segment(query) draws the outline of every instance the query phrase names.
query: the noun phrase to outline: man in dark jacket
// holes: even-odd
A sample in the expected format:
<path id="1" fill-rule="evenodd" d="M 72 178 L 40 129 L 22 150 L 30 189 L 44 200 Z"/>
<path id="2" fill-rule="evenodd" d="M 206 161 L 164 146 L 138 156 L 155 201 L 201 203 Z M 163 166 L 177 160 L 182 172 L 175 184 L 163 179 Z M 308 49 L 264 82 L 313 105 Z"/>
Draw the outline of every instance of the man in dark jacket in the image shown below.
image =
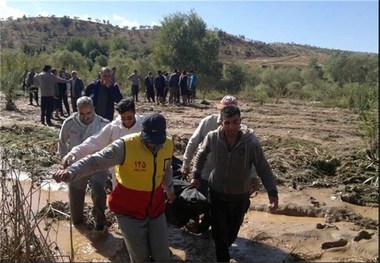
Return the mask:
<path id="1" fill-rule="evenodd" d="M 107 119 L 111 122 L 114 116 L 114 105 L 122 100 L 123 97 L 117 84 L 112 82 L 111 79 L 112 73 L 112 69 L 108 67 L 101 68 L 100 76 L 100 80 L 96 80 L 86 87 L 85 95 L 89 97 L 93 100 L 96 114 L 97 114 Z"/>
<path id="2" fill-rule="evenodd" d="M 270 167 L 265 157 L 258 139 L 250 129 L 242 128 L 241 121 L 240 111 L 238 107 L 230 105 L 224 107 L 221 111 L 221 125 L 218 129 L 208 133 L 201 145 L 196 155 L 192 173 L 192 184 L 198 187 L 201 176 L 201 172 L 209 154 L 215 167 L 211 172 L 209 179 L 209 198 L 211 205 L 211 219 L 212 235 L 215 245 L 217 262 L 229 262 L 230 259 L 229 248 L 235 240 L 237 236 L 245 214 L 250 206 L 251 180 L 252 165 L 254 165 L 259 176 L 268 194 L 269 200 L 269 211 L 275 211 L 278 207 L 278 194 L 275 180 Z"/>
<path id="3" fill-rule="evenodd" d="M 154 80 L 154 83 L 156 91 L 156 99 L 157 105 L 162 104 L 164 104 L 164 90 L 166 86 L 166 84 L 164 76 L 162 74 L 161 70 L 158 70 L 157 75 Z"/>
<path id="4" fill-rule="evenodd" d="M 71 84 L 70 91 L 71 101 L 73 112 L 77 112 L 77 101 L 82 95 L 82 93 L 84 89 L 84 85 L 83 80 L 77 77 L 77 71 L 72 71 L 72 78 L 70 84 Z"/>

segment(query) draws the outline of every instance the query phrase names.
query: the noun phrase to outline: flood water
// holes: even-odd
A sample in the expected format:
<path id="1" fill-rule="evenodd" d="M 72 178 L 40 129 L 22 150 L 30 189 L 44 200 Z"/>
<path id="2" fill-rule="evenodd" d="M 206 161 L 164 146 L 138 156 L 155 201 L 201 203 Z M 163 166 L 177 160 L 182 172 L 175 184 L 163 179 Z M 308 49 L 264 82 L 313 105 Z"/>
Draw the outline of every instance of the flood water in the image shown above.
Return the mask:
<path id="1" fill-rule="evenodd" d="M 60 250 L 62 255 L 74 256 L 73 261 L 92 262 L 101 262 L 110 261 L 125 245 L 120 232 L 115 223 L 111 231 L 104 233 L 100 233 L 90 230 L 85 227 L 72 227 L 71 231 L 69 220 L 60 220 L 52 225 L 53 230 L 49 235 L 51 240 L 56 242 Z M 260 231 L 265 231 L 270 234 L 279 236 L 287 232 L 297 233 L 304 229 L 312 228 L 319 223 L 323 223 L 323 218 L 298 217 L 282 215 L 276 215 L 263 212 L 250 211 L 247 215 L 241 229 L 242 235 L 239 231 L 239 237 L 249 238 L 250 230 L 260 235 Z M 67 184 L 63 183 L 57 184 L 53 180 L 42 183 L 40 187 L 33 190 L 32 199 L 32 208 L 35 213 L 47 204 L 56 201 L 68 202 Z M 180 230 L 170 231 L 169 235 L 175 235 L 169 237 L 170 241 L 173 246 L 172 250 L 181 261 L 196 260 L 197 252 L 192 255 L 189 249 L 185 244 L 184 235 Z M 331 189 L 311 189 L 309 194 L 330 206 L 342 201 L 331 199 L 332 193 Z M 363 216 L 378 220 L 378 208 L 363 207 L 350 204 L 344 202 L 344 207 L 349 207 L 353 211 Z M 237 250 L 242 253 L 247 255 L 258 252 L 250 246 L 247 246 L 247 242 L 243 242 L 239 238 L 232 247 L 232 251 Z M 286 249 L 281 252 L 275 252 L 272 256 L 273 262 L 282 262 L 286 254 L 290 254 Z M 25 192 L 31 192 L 31 183 L 29 180 L 24 180 L 21 184 Z M 267 198 L 265 194 L 253 198 L 254 202 Z M 251 255 L 254 258 L 266 260 L 265 256 Z M 91 196 L 86 196 L 85 202 L 91 203 Z"/>

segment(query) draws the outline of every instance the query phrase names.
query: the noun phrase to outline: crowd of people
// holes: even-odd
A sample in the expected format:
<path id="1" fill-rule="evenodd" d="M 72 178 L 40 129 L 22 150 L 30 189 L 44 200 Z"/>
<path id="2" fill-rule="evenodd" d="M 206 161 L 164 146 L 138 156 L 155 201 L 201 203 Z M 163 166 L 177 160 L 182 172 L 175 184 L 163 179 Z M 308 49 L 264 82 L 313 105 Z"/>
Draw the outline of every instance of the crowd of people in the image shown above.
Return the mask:
<path id="1" fill-rule="evenodd" d="M 157 105 L 176 104 L 188 105 L 189 103 L 193 103 L 196 95 L 196 88 L 198 84 L 199 76 L 193 71 L 187 73 L 184 69 L 180 74 L 176 68 L 171 75 L 165 71 L 158 70 L 155 77 L 151 71 L 147 72 L 143 82 L 144 83 L 145 99 L 149 102 L 156 103 Z M 132 81 L 131 92 L 132 90 L 132 97 L 134 101 L 138 102 L 139 84 L 142 80 L 137 70 L 134 70 L 132 75 L 128 76 L 128 80 Z"/>
<path id="2" fill-rule="evenodd" d="M 113 119 L 114 104 L 119 102 L 122 98 L 121 92 L 116 80 L 116 67 L 105 67 L 101 69 L 96 79 L 86 86 L 81 78 L 78 77 L 78 72 L 74 70 L 70 73 L 63 67 L 59 69 L 53 68 L 49 65 L 45 65 L 41 73 L 36 73 L 34 68 L 25 71 L 21 78 L 22 86 L 22 91 L 29 94 L 29 105 L 41 106 L 41 123 L 44 125 L 53 126 L 52 119 L 59 119 L 69 117 L 72 112 L 77 112 L 77 101 L 80 97 L 85 95 L 92 98 L 95 106 L 96 113 L 110 121 Z M 127 79 L 132 82 L 131 87 L 131 97 L 134 102 L 139 102 L 140 83 L 143 83 L 146 101 L 156 103 L 157 105 L 178 104 L 186 105 L 194 102 L 196 91 L 199 81 L 199 77 L 194 71 L 186 72 L 185 70 L 180 73 L 176 68 L 172 74 L 158 70 L 155 76 L 149 70 L 143 80 L 136 69 Z M 103 98 L 98 101 L 98 97 Z"/>
<path id="3" fill-rule="evenodd" d="M 95 221 L 95 231 L 107 232 L 105 212 L 107 206 L 115 214 L 132 262 L 170 261 L 171 256 L 165 212 L 166 202 L 175 203 L 177 198 L 174 191 L 172 162 L 174 143 L 167 129 L 166 119 L 161 113 L 154 113 L 144 116 L 136 113 L 135 103 L 140 101 L 138 97 L 140 77 L 136 69 L 128 79 L 132 82 L 131 99 L 124 99 L 117 84 L 114 70 L 108 67 L 102 68 L 97 79 L 91 82 L 86 88 L 75 70 L 68 74 L 64 68 L 57 70 L 49 65 L 45 65 L 41 73 L 37 74 L 32 70 L 24 74 L 25 88 L 30 94 L 30 105 L 35 97 L 35 90 L 29 87 L 38 87 L 41 94 L 41 124 L 52 125 L 51 119 L 55 110 L 55 117 L 66 117 L 60 130 L 58 149 L 64 169 L 55 171 L 52 177 L 58 182 L 67 182 L 69 186 L 69 199 L 71 220 L 75 227 L 85 224 L 83 210 L 86 187 L 90 184 L 93 203 L 92 213 Z M 184 153 L 181 171 L 183 178 L 208 199 L 210 209 L 201 216 L 198 232 L 211 231 L 215 246 L 216 260 L 220 262 L 230 262 L 229 248 L 236 239 L 245 214 L 248 210 L 250 203 L 250 196 L 257 185 L 259 177 L 268 194 L 270 212 L 278 208 L 278 195 L 275 178 L 265 157 L 259 142 L 252 129 L 241 123 L 241 113 L 235 96 L 228 95 L 222 98 L 218 106 L 219 113 L 213 114 L 202 119 L 191 137 Z M 172 103 L 190 103 L 195 93 L 197 78 L 194 73 L 179 72 L 175 69 L 171 75 L 158 71 L 155 77 L 149 71 L 144 80 L 146 99 L 151 102 L 159 104 Z M 110 177 L 112 185 L 107 203 L 106 182 Z M 71 98 L 71 113 L 67 97 Z M 63 106 L 65 106 L 67 116 L 64 115 Z"/>
<path id="4" fill-rule="evenodd" d="M 57 69 L 49 65 L 45 65 L 40 73 L 36 73 L 34 67 L 29 71 L 25 71 L 22 77 L 22 90 L 29 93 L 29 105 L 33 105 L 33 99 L 37 105 L 41 107 L 41 124 L 50 126 L 54 126 L 52 119 L 61 121 L 78 111 L 77 104 L 78 99 L 83 96 L 87 96 L 91 98 L 94 104 L 96 114 L 107 119 L 111 122 L 114 116 L 114 104 L 119 102 L 123 98 L 119 87 L 115 81 L 115 74 L 116 68 L 112 69 L 108 67 L 103 67 L 99 73 L 99 77 L 86 86 L 83 80 L 78 76 L 78 72 L 74 70 L 68 73 L 64 67 Z M 69 97 L 71 101 L 69 104 Z"/>

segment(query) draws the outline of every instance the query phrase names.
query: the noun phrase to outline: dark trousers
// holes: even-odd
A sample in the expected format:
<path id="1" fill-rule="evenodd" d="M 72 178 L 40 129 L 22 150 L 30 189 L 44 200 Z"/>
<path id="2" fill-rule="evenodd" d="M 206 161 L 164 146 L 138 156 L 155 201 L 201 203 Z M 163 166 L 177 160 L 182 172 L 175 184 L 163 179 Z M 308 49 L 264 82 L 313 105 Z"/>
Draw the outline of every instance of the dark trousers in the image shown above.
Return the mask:
<path id="1" fill-rule="evenodd" d="M 210 191 L 211 211 L 211 217 L 212 237 L 214 241 L 215 245 L 217 261 L 220 262 L 229 262 L 230 259 L 229 248 L 236 239 L 245 214 L 250 205 L 249 196 L 240 198 L 234 198 Z"/>
<path id="2" fill-rule="evenodd" d="M 138 85 L 132 85 L 132 97 L 134 101 L 138 101 L 138 97 L 139 87 Z"/>
<path id="3" fill-rule="evenodd" d="M 200 223 L 199 228 L 200 232 L 204 232 L 204 231 L 208 230 L 211 224 L 211 211 L 209 210 L 203 214 L 203 217 Z M 209 188 L 208 184 L 208 180 L 202 179 L 200 181 L 200 186 L 198 190 L 207 198 L 208 196 Z"/>
<path id="4" fill-rule="evenodd" d="M 46 123 L 51 123 L 51 119 L 54 107 L 54 100 L 53 96 L 41 96 L 41 122 L 44 123 L 45 123 L 45 117 L 46 119 Z"/>
<path id="5" fill-rule="evenodd" d="M 63 94 L 61 97 L 61 99 L 68 115 L 70 115 L 70 109 L 69 105 L 68 98 L 67 94 Z M 60 105 L 60 109 L 59 109 L 61 114 L 63 115 L 63 108 L 61 103 Z"/>
<path id="6" fill-rule="evenodd" d="M 34 99 L 38 107 L 39 104 L 38 99 L 38 88 L 33 86 L 27 86 L 29 94 L 29 102 L 32 106 L 33 102 L 33 98 Z"/>
<path id="7" fill-rule="evenodd" d="M 76 105 L 78 98 L 76 97 L 71 97 L 71 101 L 72 107 L 73 112 L 77 112 L 77 103 Z"/>
<path id="8" fill-rule="evenodd" d="M 155 101 L 155 95 L 154 88 L 152 87 L 148 88 L 146 90 L 146 96 L 149 102 L 153 101 L 154 103 Z"/>

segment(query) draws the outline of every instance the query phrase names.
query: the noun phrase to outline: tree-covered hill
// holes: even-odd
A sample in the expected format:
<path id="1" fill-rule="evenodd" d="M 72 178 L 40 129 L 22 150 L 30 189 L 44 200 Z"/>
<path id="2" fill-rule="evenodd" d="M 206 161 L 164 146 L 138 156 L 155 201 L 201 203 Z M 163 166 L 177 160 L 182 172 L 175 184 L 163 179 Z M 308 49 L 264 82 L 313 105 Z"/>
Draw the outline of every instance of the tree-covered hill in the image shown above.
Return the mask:
<path id="1" fill-rule="evenodd" d="M 115 38 L 124 39 L 127 45 L 134 49 L 140 50 L 149 48 L 151 43 L 160 27 L 143 26 L 130 28 L 115 26 L 104 20 L 88 18 L 88 21 L 80 20 L 76 17 L 72 18 L 68 16 L 60 17 L 51 16 L 49 17 L 26 17 L 14 19 L 10 17 L 5 20 L 0 20 L 1 32 L 1 48 L 19 49 L 26 50 L 44 50 L 59 47 L 66 43 L 74 37 L 92 37 L 101 40 L 107 40 Z M 243 61 L 248 64 L 257 65 L 285 64 L 305 66 L 311 58 L 316 58 L 322 64 L 326 57 L 336 50 L 329 49 L 293 43 L 267 43 L 257 40 L 246 39 L 243 35 L 235 36 L 223 31 L 222 29 L 215 28 L 209 30 L 217 32 L 221 44 L 219 52 L 220 59 L 223 61 Z"/>

